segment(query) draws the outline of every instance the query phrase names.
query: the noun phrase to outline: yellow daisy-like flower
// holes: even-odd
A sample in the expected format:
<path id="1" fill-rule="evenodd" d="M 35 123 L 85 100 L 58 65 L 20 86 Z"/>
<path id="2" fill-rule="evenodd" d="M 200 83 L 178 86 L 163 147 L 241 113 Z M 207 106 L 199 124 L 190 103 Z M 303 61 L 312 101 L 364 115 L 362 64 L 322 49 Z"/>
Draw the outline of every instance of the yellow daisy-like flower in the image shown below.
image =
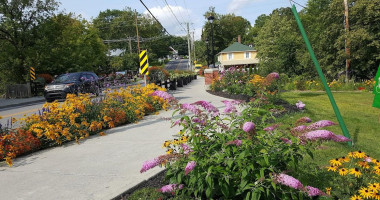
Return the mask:
<path id="1" fill-rule="evenodd" d="M 341 168 L 339 169 L 339 173 L 342 177 L 343 176 L 347 175 L 349 171 L 345 168 Z"/>
<path id="2" fill-rule="evenodd" d="M 333 166 L 341 166 L 342 164 L 339 160 L 338 158 L 334 159 L 333 159 L 328 162 Z"/>
<path id="3" fill-rule="evenodd" d="M 329 188 L 325 188 L 326 192 L 326 194 L 330 196 L 331 194 L 331 187 L 327 187 Z"/>
<path id="4" fill-rule="evenodd" d="M 360 161 L 355 165 L 357 165 L 363 168 L 367 169 L 371 168 L 370 167 L 366 161 Z"/>
<path id="5" fill-rule="evenodd" d="M 353 159 L 354 155 L 354 152 L 349 152 L 347 156 L 350 157 L 352 157 Z"/>
<path id="6" fill-rule="evenodd" d="M 380 183 L 376 183 L 378 182 L 372 184 L 375 186 L 376 186 L 376 188 L 380 190 Z"/>
<path id="7" fill-rule="evenodd" d="M 374 172 L 378 174 L 380 173 L 380 166 L 375 166 L 372 168 L 376 171 Z"/>
<path id="8" fill-rule="evenodd" d="M 330 171 L 336 172 L 337 171 L 337 167 L 335 166 L 331 166 L 327 167 L 329 172 Z"/>
<path id="9" fill-rule="evenodd" d="M 355 195 L 351 197 L 350 200 L 361 200 L 363 199 L 359 196 Z"/>
<path id="10" fill-rule="evenodd" d="M 380 192 L 375 192 L 377 193 L 372 193 L 372 198 L 377 199 L 375 200 L 380 200 Z"/>
<path id="11" fill-rule="evenodd" d="M 362 187 L 359 191 L 360 196 L 361 196 L 366 199 L 370 198 L 372 195 L 372 194 L 368 188 L 363 187 L 363 189 Z"/>
<path id="12" fill-rule="evenodd" d="M 377 193 L 380 189 L 374 184 L 369 184 L 368 189 L 373 193 Z"/>
<path id="13" fill-rule="evenodd" d="M 170 141 L 165 141 L 163 145 L 163 148 L 168 147 L 170 145 Z"/>
<path id="14" fill-rule="evenodd" d="M 373 159 L 372 162 L 377 165 L 380 165 L 380 161 L 376 159 Z"/>
<path id="15" fill-rule="evenodd" d="M 366 156 L 365 152 L 360 151 L 356 151 L 355 153 L 354 151 L 354 158 L 364 158 Z"/>
<path id="16" fill-rule="evenodd" d="M 348 173 L 355 175 L 355 177 L 360 177 L 362 174 L 358 168 L 353 168 L 349 170 L 350 172 Z"/>
<path id="17" fill-rule="evenodd" d="M 166 152 L 166 154 L 171 154 L 173 151 L 173 149 L 168 149 Z"/>
<path id="18" fill-rule="evenodd" d="M 340 160 L 338 161 L 343 162 L 349 162 L 350 160 L 350 158 L 348 157 L 344 157 L 344 156 L 338 159 Z"/>

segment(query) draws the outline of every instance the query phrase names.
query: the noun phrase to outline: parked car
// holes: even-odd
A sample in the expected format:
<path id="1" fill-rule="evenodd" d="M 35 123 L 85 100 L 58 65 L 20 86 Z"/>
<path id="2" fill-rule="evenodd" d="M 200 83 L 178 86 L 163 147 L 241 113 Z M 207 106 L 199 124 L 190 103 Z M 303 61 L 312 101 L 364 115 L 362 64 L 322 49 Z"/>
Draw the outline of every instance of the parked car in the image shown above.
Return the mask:
<path id="1" fill-rule="evenodd" d="M 46 101 L 51 102 L 57 99 L 65 99 L 68 93 L 76 94 L 81 93 L 92 93 L 98 96 L 101 90 L 101 87 L 99 83 L 99 78 L 95 73 L 91 72 L 77 72 L 75 73 L 68 73 L 60 75 L 51 83 L 45 86 L 44 94 Z"/>

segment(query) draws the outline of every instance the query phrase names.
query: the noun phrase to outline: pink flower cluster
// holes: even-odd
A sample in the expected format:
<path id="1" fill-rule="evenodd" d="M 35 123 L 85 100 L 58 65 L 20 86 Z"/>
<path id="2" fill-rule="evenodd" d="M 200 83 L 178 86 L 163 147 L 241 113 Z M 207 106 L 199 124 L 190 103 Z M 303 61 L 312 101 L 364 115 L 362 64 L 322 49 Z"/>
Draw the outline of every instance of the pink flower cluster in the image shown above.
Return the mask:
<path id="1" fill-rule="evenodd" d="M 192 161 L 188 162 L 185 168 L 185 175 L 186 175 L 192 171 L 195 167 L 196 166 L 196 162 L 195 161 Z"/>
<path id="2" fill-rule="evenodd" d="M 183 184 L 178 185 L 178 186 L 177 188 L 177 184 L 168 184 L 170 185 L 166 185 L 162 187 L 159 191 L 163 193 L 166 193 L 173 192 L 178 189 L 183 189 Z"/>
<path id="3" fill-rule="evenodd" d="M 153 160 L 149 160 L 144 162 L 141 171 L 140 169 L 140 173 L 142 173 L 148 171 L 148 170 L 153 168 L 159 165 L 160 163 L 160 162 L 159 158 L 154 158 Z"/>
<path id="4" fill-rule="evenodd" d="M 336 125 L 337 124 L 333 122 L 328 120 L 322 120 L 317 122 L 316 122 L 308 126 L 307 125 L 307 130 L 314 130 L 325 127 Z"/>
<path id="5" fill-rule="evenodd" d="M 320 196 L 324 195 L 322 196 L 326 195 L 326 194 L 317 188 L 309 186 L 307 186 L 305 187 L 309 197 L 310 195 L 311 197 L 316 196 Z"/>
<path id="6" fill-rule="evenodd" d="M 296 121 L 296 124 L 299 124 L 310 123 L 313 121 L 308 117 L 302 117 Z"/>
<path id="7" fill-rule="evenodd" d="M 181 108 L 185 110 L 185 111 L 189 111 L 196 115 L 199 115 L 201 112 L 196 106 L 188 103 L 185 103 L 181 105 Z"/>
<path id="8" fill-rule="evenodd" d="M 201 106 L 209 112 L 212 112 L 214 116 L 220 115 L 219 114 L 219 110 L 209 102 L 205 101 L 198 101 L 192 104 L 195 105 L 199 105 Z"/>
<path id="9" fill-rule="evenodd" d="M 232 140 L 234 141 L 230 141 L 225 144 L 228 145 L 232 145 L 232 144 L 237 146 L 241 146 L 242 142 L 242 140 Z"/>
<path id="10" fill-rule="evenodd" d="M 264 131 L 271 132 L 280 126 L 279 124 L 274 124 L 274 125 L 267 127 L 263 129 Z"/>
<path id="11" fill-rule="evenodd" d="M 285 143 L 291 145 L 292 143 L 292 141 L 286 138 L 279 138 Z"/>
<path id="12" fill-rule="evenodd" d="M 193 151 L 190 147 L 185 144 L 181 144 L 182 147 L 184 151 L 185 156 L 186 155 L 190 153 L 190 152 L 194 152 Z"/>
<path id="13" fill-rule="evenodd" d="M 178 119 L 180 120 L 175 121 L 173 125 L 171 126 L 173 127 L 180 124 L 181 123 L 187 125 L 187 124 L 186 120 L 182 119 L 184 120 Z"/>
<path id="14" fill-rule="evenodd" d="M 237 111 L 236 107 L 233 105 L 238 105 L 242 103 L 240 101 L 232 100 L 234 101 L 223 100 L 222 102 L 225 104 L 226 108 L 224 109 L 224 113 L 228 114 L 231 113 L 236 113 Z"/>
<path id="15" fill-rule="evenodd" d="M 164 99 L 165 100 L 170 101 L 168 102 L 173 101 L 176 99 L 174 97 L 166 92 L 158 90 L 154 91 L 151 95 L 153 96 L 157 96 Z"/>
<path id="16" fill-rule="evenodd" d="M 291 176 L 282 173 L 275 176 L 275 182 L 279 183 L 283 185 L 285 185 L 292 188 L 302 190 L 304 187 L 300 181 Z"/>
<path id="17" fill-rule="evenodd" d="M 243 126 L 243 130 L 247 133 L 248 133 L 254 130 L 255 128 L 255 124 L 252 122 L 245 122 Z"/>
<path id="18" fill-rule="evenodd" d="M 336 142 L 347 142 L 352 140 L 344 136 L 340 135 L 336 135 L 330 131 L 326 130 L 316 130 L 314 131 L 308 132 L 304 134 L 304 137 L 308 140 L 312 141 L 319 140 L 332 140 Z"/>
<path id="19" fill-rule="evenodd" d="M 303 110 L 305 108 L 305 104 L 301 101 L 298 101 L 296 104 L 296 105 L 299 110 Z"/>

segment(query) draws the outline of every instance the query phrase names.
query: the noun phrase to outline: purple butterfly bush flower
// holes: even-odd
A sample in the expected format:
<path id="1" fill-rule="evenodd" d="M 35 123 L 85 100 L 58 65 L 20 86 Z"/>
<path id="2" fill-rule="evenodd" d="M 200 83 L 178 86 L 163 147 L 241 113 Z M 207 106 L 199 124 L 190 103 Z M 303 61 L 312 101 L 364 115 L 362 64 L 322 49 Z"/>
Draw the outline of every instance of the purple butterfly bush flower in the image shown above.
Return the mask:
<path id="1" fill-rule="evenodd" d="M 182 189 L 183 188 L 183 184 L 180 184 L 177 188 L 177 184 L 168 184 L 170 185 L 166 185 L 159 189 L 160 192 L 165 193 L 173 192 L 178 189 Z"/>
<path id="2" fill-rule="evenodd" d="M 219 115 L 219 110 L 209 102 L 205 101 L 198 101 L 192 104 L 195 105 L 199 105 L 201 106 L 209 112 L 213 112 L 214 117 L 215 116 Z"/>
<path id="3" fill-rule="evenodd" d="M 291 145 L 292 143 L 292 141 L 286 138 L 279 138 L 285 143 Z"/>
<path id="4" fill-rule="evenodd" d="M 234 141 L 227 142 L 226 145 L 232 145 L 232 144 L 237 146 L 241 146 L 242 142 L 242 140 L 232 140 Z"/>
<path id="5" fill-rule="evenodd" d="M 297 133 L 301 133 L 307 130 L 307 126 L 305 125 L 301 125 L 299 126 L 298 126 L 292 129 L 292 131 Z"/>
<path id="6" fill-rule="evenodd" d="M 245 122 L 243 126 L 243 130 L 247 133 L 248 133 L 254 130 L 255 128 L 255 124 L 252 122 Z"/>
<path id="7" fill-rule="evenodd" d="M 312 124 L 307 127 L 308 130 L 314 130 L 325 127 L 336 125 L 337 124 L 333 122 L 328 120 L 320 120 L 322 121 L 318 121 Z"/>
<path id="8" fill-rule="evenodd" d="M 175 99 L 173 96 L 166 92 L 158 90 L 154 91 L 151 95 L 153 96 L 157 96 L 164 99 L 164 100 L 171 101 Z"/>
<path id="9" fill-rule="evenodd" d="M 335 135 L 334 133 L 334 136 L 332 138 L 333 141 L 338 142 L 348 142 L 352 140 L 344 136 L 340 135 Z"/>
<path id="10" fill-rule="evenodd" d="M 301 101 L 298 101 L 296 104 L 296 105 L 299 110 L 303 110 L 305 108 L 305 104 Z"/>
<path id="11" fill-rule="evenodd" d="M 181 108 L 187 111 L 189 111 L 196 115 L 199 115 L 201 112 L 197 107 L 193 105 L 188 103 L 185 103 L 181 105 Z"/>
<path id="12" fill-rule="evenodd" d="M 311 123 L 313 121 L 308 117 L 303 117 L 299 118 L 296 122 L 296 124 L 297 124 Z"/>
<path id="13" fill-rule="evenodd" d="M 267 75 L 267 76 L 272 78 L 275 79 L 279 79 L 279 74 L 277 72 L 273 72 Z"/>
<path id="14" fill-rule="evenodd" d="M 312 186 L 307 186 L 305 187 L 308 194 L 308 196 L 312 197 L 315 196 L 319 196 L 324 195 L 322 196 L 326 195 L 326 194 L 317 188 L 311 187 Z"/>
<path id="15" fill-rule="evenodd" d="M 184 154 L 187 155 L 191 152 L 193 152 L 193 151 L 190 147 L 185 144 L 181 144 L 182 147 L 184 151 Z"/>
<path id="16" fill-rule="evenodd" d="M 291 176 L 281 173 L 282 174 L 275 175 L 275 182 L 279 183 L 283 185 L 285 185 L 292 188 L 302 190 L 304 187 L 300 181 Z"/>
<path id="17" fill-rule="evenodd" d="M 205 125 L 206 123 L 206 121 L 199 118 L 194 118 L 192 121 L 195 123 L 200 123 L 198 124 Z"/>
<path id="18" fill-rule="evenodd" d="M 271 132 L 280 126 L 277 124 L 274 125 L 270 126 L 263 129 L 264 131 Z"/>
<path id="19" fill-rule="evenodd" d="M 233 112 L 236 113 L 237 111 L 236 107 L 233 105 L 237 105 L 241 104 L 241 101 L 233 100 L 234 101 L 223 100 L 222 102 L 225 104 L 226 108 L 224 109 L 224 113 L 228 114 Z"/>
<path id="20" fill-rule="evenodd" d="M 148 160 L 144 162 L 142 167 L 140 171 L 140 173 L 142 173 L 148 171 L 148 170 L 153 168 L 159 165 L 160 163 L 159 158 L 155 158 L 152 160 Z"/>
<path id="21" fill-rule="evenodd" d="M 185 175 L 186 175 L 192 171 L 196 165 L 196 162 L 195 161 L 191 161 L 189 162 L 188 162 L 185 168 Z"/>
<path id="22" fill-rule="evenodd" d="M 314 141 L 319 139 L 324 140 L 329 140 L 331 139 L 336 135 L 330 131 L 326 130 L 316 130 L 314 131 L 308 132 L 304 134 L 304 137 L 308 140 Z"/>

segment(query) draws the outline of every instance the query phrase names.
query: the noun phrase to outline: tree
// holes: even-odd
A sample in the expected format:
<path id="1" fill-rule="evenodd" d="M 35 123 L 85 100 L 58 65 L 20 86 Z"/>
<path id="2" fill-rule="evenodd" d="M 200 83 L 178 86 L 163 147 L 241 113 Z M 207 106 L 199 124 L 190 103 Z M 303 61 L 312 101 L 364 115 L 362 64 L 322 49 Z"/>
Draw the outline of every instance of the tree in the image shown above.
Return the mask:
<path id="1" fill-rule="evenodd" d="M 28 62 L 32 47 L 34 47 L 38 39 L 37 28 L 38 26 L 52 16 L 57 7 L 57 3 L 53 0 L 0 0 L 0 43 L 8 49 L 5 51 L 0 51 L 0 70 L 4 71 L 4 70 L 8 71 L 10 76 L 4 77 L 9 82 L 21 83 L 26 81 L 27 72 L 27 68 L 30 64 Z"/>
<path id="2" fill-rule="evenodd" d="M 258 56 L 260 59 L 260 67 L 266 74 L 274 71 L 281 73 L 285 73 L 289 75 L 300 75 L 304 69 L 300 65 L 297 59 L 297 50 L 301 48 L 301 38 L 291 11 L 290 8 L 275 9 L 270 16 L 270 18 L 265 21 L 265 23 L 258 33 L 258 35 L 255 41 L 256 47 L 258 51 Z"/>
<path id="3" fill-rule="evenodd" d="M 98 30 L 85 20 L 79 18 L 70 13 L 71 14 L 58 14 L 39 26 L 39 34 L 44 38 L 38 41 L 34 49 L 34 54 L 31 59 L 35 66 L 39 66 L 39 70 L 44 72 L 58 75 L 59 74 L 67 72 L 88 71 L 96 71 L 100 66 L 105 64 L 106 58 L 106 48 L 99 36 Z"/>

